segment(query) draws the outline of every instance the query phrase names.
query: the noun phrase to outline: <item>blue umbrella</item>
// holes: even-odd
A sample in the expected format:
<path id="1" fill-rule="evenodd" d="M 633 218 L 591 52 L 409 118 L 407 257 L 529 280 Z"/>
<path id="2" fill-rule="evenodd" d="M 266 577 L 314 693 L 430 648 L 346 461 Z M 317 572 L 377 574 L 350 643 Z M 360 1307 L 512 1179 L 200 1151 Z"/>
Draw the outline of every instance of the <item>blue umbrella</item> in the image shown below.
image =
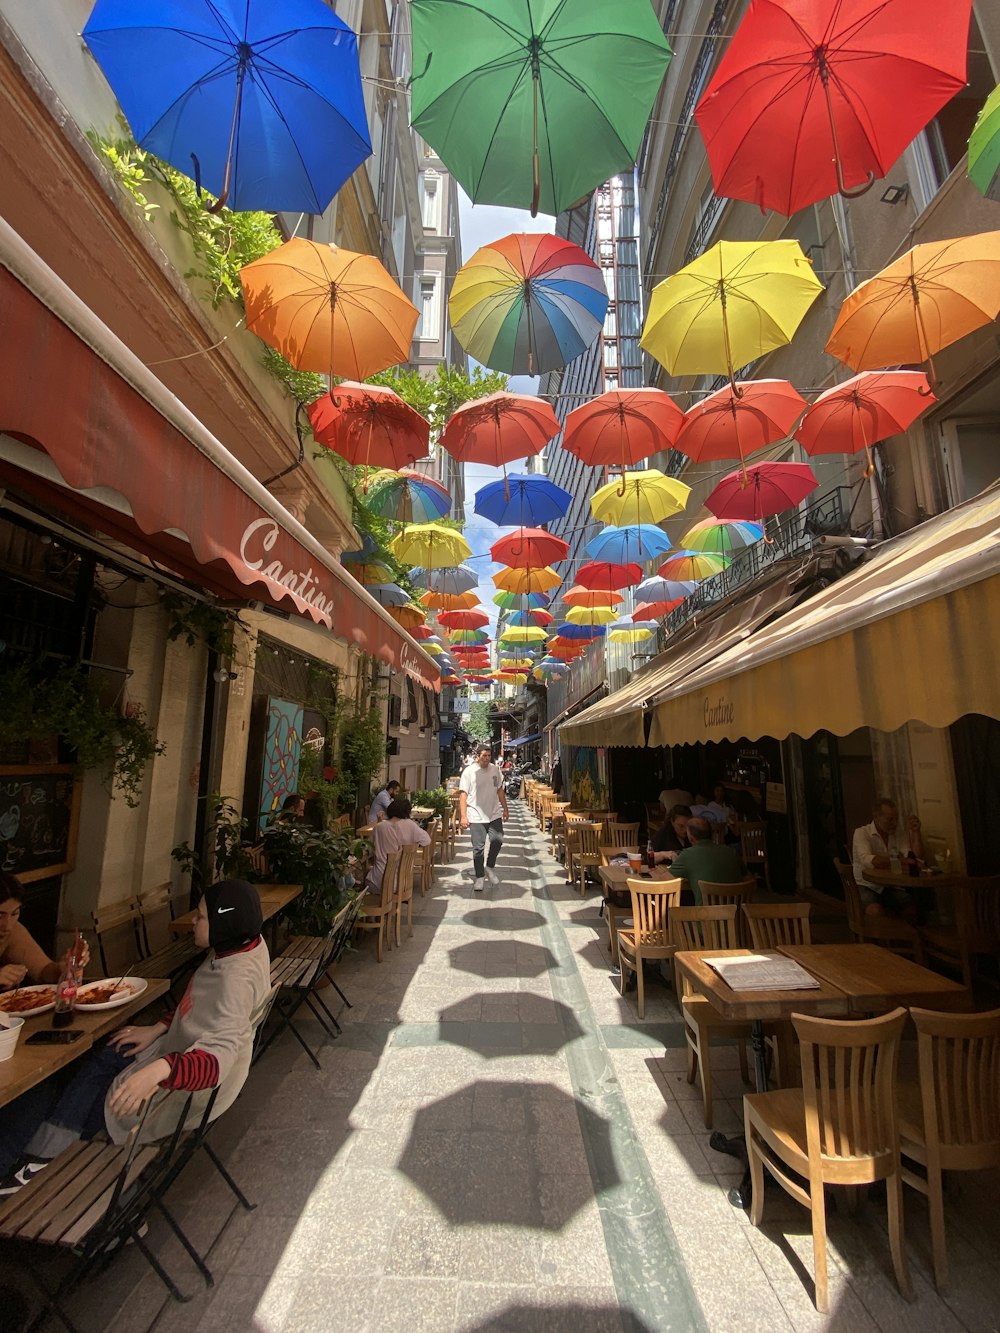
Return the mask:
<path id="1" fill-rule="evenodd" d="M 320 0 L 98 0 L 82 33 L 112 88 L 139 144 L 191 176 L 234 209 L 322 213 L 345 181 L 372 153 L 363 98 L 355 33 Z"/>
<path id="2" fill-rule="evenodd" d="M 411 599 L 397 584 L 391 583 L 389 584 L 373 584 L 367 586 L 366 591 L 384 607 L 393 607 L 406 605 Z"/>
<path id="3" fill-rule="evenodd" d="M 658 557 L 670 549 L 671 543 L 661 528 L 651 524 L 641 524 L 621 527 L 606 527 L 586 545 L 588 555 L 594 560 L 619 564 L 642 563 Z"/>
<path id="4" fill-rule="evenodd" d="M 506 479 L 506 488 L 503 480 L 489 483 L 475 493 L 475 512 L 500 526 L 524 526 L 535 527 L 566 515 L 573 499 L 572 495 L 544 477 L 530 474 L 510 474 Z"/>
<path id="5" fill-rule="evenodd" d="M 439 593 L 451 595 L 458 595 L 476 588 L 479 582 L 479 575 L 467 565 L 461 564 L 451 568 L 429 569 L 417 566 L 410 570 L 409 579 L 415 586 Z"/>
<path id="6" fill-rule="evenodd" d="M 605 627 L 601 625 L 581 625 L 568 622 L 558 626 L 555 632 L 559 637 L 566 639 L 591 640 L 605 635 Z"/>
<path id="7" fill-rule="evenodd" d="M 688 596 L 697 585 L 692 581 L 678 581 L 657 576 L 653 576 L 642 581 L 635 589 L 635 598 L 637 602 L 667 602 Z"/>

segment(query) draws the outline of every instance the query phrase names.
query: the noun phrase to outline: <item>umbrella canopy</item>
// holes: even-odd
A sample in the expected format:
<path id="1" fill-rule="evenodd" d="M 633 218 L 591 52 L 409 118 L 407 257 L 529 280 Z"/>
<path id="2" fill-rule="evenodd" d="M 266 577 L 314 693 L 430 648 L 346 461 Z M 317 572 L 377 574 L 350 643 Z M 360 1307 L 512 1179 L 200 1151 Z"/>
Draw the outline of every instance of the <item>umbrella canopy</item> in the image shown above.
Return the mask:
<path id="1" fill-rule="evenodd" d="M 439 483 L 418 472 L 404 470 L 400 471 L 383 471 L 368 479 L 366 507 L 381 517 L 404 524 L 429 522 L 447 515 L 451 509 L 452 499 L 447 489 Z M 339 387 L 334 393 L 341 393 Z"/>
<path id="2" fill-rule="evenodd" d="M 552 623 L 553 617 L 549 612 L 542 610 L 513 610 L 508 617 L 508 624 L 513 627 L 538 626 L 546 626 Z"/>
<path id="3" fill-rule="evenodd" d="M 572 662 L 583 655 L 585 648 L 584 643 L 559 643 L 553 642 L 550 646 L 549 655 L 554 658 L 565 663 Z"/>
<path id="4" fill-rule="evenodd" d="M 570 412 L 564 428 L 563 447 L 589 466 L 620 466 L 624 475 L 628 466 L 671 448 L 684 420 L 683 412 L 666 393 L 658 388 L 610 389 Z"/>
<path id="5" fill-rule="evenodd" d="M 694 523 L 681 538 L 683 548 L 704 553 L 716 553 L 724 556 L 729 555 L 761 540 L 763 536 L 763 526 L 745 521 L 729 522 L 712 518 Z"/>
<path id="6" fill-rule="evenodd" d="M 538 590 L 528 593 L 518 593 L 511 591 L 501 590 L 494 594 L 492 600 L 494 604 L 504 609 L 516 609 L 527 610 L 544 608 L 549 602 L 549 597 L 545 592 Z"/>
<path id="7" fill-rule="evenodd" d="M 604 624 L 587 624 L 568 622 L 558 626 L 558 638 L 571 642 L 583 642 L 604 636 L 605 632 Z"/>
<path id="8" fill-rule="evenodd" d="M 636 643 L 648 641 L 656 635 L 658 628 L 656 621 L 619 620 L 609 625 L 607 629 L 607 638 L 609 642 L 624 643 Z"/>
<path id="9" fill-rule="evenodd" d="M 729 558 L 721 554 L 684 550 L 680 550 L 659 568 L 658 574 L 661 579 L 680 583 L 697 581 L 724 571 L 730 564 Z"/>
<path id="10" fill-rule="evenodd" d="M 640 345 L 674 376 L 727 373 L 735 384 L 734 369 L 790 342 L 802 319 L 823 288 L 796 239 L 772 241 L 720 241 L 689 264 L 657 285 L 653 290 Z"/>
<path id="11" fill-rule="evenodd" d="M 567 542 L 540 529 L 520 528 L 517 532 L 501 538 L 490 547 L 490 554 L 493 561 L 516 568 L 538 568 L 556 563 L 566 558 L 569 548 Z"/>
<path id="12" fill-rule="evenodd" d="M 410 600 L 408 594 L 396 584 L 390 583 L 376 584 L 367 585 L 367 592 L 384 607 L 401 606 L 407 604 Z"/>
<path id="13" fill-rule="evenodd" d="M 568 606 L 574 607 L 615 606 L 619 605 L 624 599 L 622 595 L 616 591 L 587 588 L 579 585 L 575 585 L 562 595 L 562 601 Z"/>
<path id="14" fill-rule="evenodd" d="M 441 443 L 458 462 L 478 462 L 499 468 L 516 459 L 531 457 L 540 452 L 547 442 L 559 433 L 560 425 L 551 406 L 539 397 L 509 393 L 496 393 L 462 404 L 450 417 L 441 436 Z"/>
<path id="15" fill-rule="evenodd" d="M 636 622 L 643 621 L 657 621 L 666 617 L 681 604 L 683 597 L 667 601 L 638 602 L 632 615 L 632 620 Z"/>
<path id="16" fill-rule="evenodd" d="M 569 241 L 550 233 L 513 234 L 479 249 L 456 274 L 448 301 L 453 333 L 468 353 L 483 365 L 507 373 L 535 375 L 559 369 L 591 346 L 600 335 L 609 303 L 603 272 L 584 251 Z"/>
<path id="17" fill-rule="evenodd" d="M 248 327 L 299 369 L 360 380 L 407 360 L 418 316 L 417 309 L 374 257 L 295 237 L 240 270 Z"/>
<path id="18" fill-rule="evenodd" d="M 656 469 L 626 473 L 620 482 L 612 482 L 600 488 L 591 498 L 591 512 L 596 519 L 614 525 L 654 525 L 684 509 L 690 494 L 690 487 Z"/>
<path id="19" fill-rule="evenodd" d="M 522 594 L 548 591 L 560 585 L 563 580 L 550 566 L 532 569 L 502 569 L 493 576 L 493 582 L 498 589 L 504 592 Z"/>
<path id="20" fill-rule="evenodd" d="M 544 0 L 463 0 L 460 20 L 449 0 L 413 0 L 410 7 L 413 37 L 411 122 L 474 201 L 558 214 L 619 171 L 633 168 L 652 106 L 670 58 L 670 49 L 648 0 L 576 0 L 571 6 Z"/>
<path id="21" fill-rule="evenodd" d="M 519 626 L 509 625 L 504 629 L 502 637 L 504 642 L 525 644 L 545 642 L 546 637 L 545 630 L 537 626 Z"/>
<path id="22" fill-rule="evenodd" d="M 435 592 L 455 595 L 471 591 L 478 586 L 479 576 L 470 566 L 462 564 L 453 567 L 434 569 L 428 569 L 422 566 L 417 566 L 411 569 L 409 576 L 411 582 L 416 586 Z"/>
<path id="23" fill-rule="evenodd" d="M 402 627 L 408 628 L 420 625 L 425 620 L 425 612 L 420 608 L 412 604 L 401 606 L 387 606 L 386 610 Z"/>
<path id="24" fill-rule="evenodd" d="M 576 582 L 578 586 L 598 590 L 615 591 L 639 583 L 643 577 L 643 570 L 640 564 L 634 562 L 616 563 L 605 560 L 592 560 L 580 566 L 576 573 Z"/>
<path id="25" fill-rule="evenodd" d="M 359 552 L 358 558 L 350 559 L 346 553 L 342 558 L 342 562 L 354 578 L 364 584 L 388 584 L 393 582 L 395 575 L 388 565 L 378 560 L 364 559 Z"/>
<path id="26" fill-rule="evenodd" d="M 446 611 L 452 610 L 475 609 L 479 604 L 478 595 L 472 591 L 457 594 L 429 591 L 422 594 L 418 599 L 420 605 L 430 610 Z"/>
<path id="27" fill-rule="evenodd" d="M 478 645 L 489 642 L 490 636 L 480 629 L 472 628 L 460 628 L 449 631 L 448 637 L 451 644 Z"/>
<path id="28" fill-rule="evenodd" d="M 431 628 L 425 624 L 416 628 L 410 632 L 412 637 L 418 641 L 422 641 L 430 639 L 437 639 L 440 641 Z"/>
<path id="29" fill-rule="evenodd" d="M 619 528 L 607 527 L 586 544 L 585 550 L 594 560 L 624 564 L 649 561 L 661 555 L 670 549 L 671 543 L 661 528 L 649 524 L 639 524 Z"/>
<path id="30" fill-rule="evenodd" d="M 469 610 L 467 611 L 450 611 L 440 613 L 437 618 L 440 625 L 448 629 L 479 629 L 489 624 L 489 618 L 484 612 L 477 610 Z"/>
<path id="31" fill-rule="evenodd" d="M 529 678 L 526 673 L 513 670 L 497 670 L 494 674 L 497 680 L 514 685 L 522 685 L 526 684 Z"/>
<path id="32" fill-rule="evenodd" d="M 1000 85 L 990 95 L 980 112 L 969 140 L 968 157 L 968 173 L 971 180 L 987 198 L 1000 201 Z"/>
<path id="33" fill-rule="evenodd" d="M 727 385 L 688 409 L 674 447 L 696 462 L 736 459 L 743 461 L 757 451 L 787 437 L 806 408 L 806 402 L 788 381 L 761 379 Z"/>
<path id="34" fill-rule="evenodd" d="M 906 430 L 936 399 L 924 373 L 911 371 L 864 372 L 820 394 L 806 412 L 794 436 L 808 454 L 855 453 L 864 448 L 871 468 L 870 446 Z"/>
<path id="35" fill-rule="evenodd" d="M 516 657 L 504 657 L 499 660 L 498 666 L 502 670 L 512 669 L 517 670 L 531 669 L 534 665 L 534 661 L 530 658 Z"/>
<path id="36" fill-rule="evenodd" d="M 425 456 L 428 450 L 429 422 L 407 404 L 392 389 L 346 381 L 308 405 L 307 411 L 316 440 L 333 450 L 354 465 L 396 468 Z M 376 474 L 380 478 L 401 476 L 395 472 Z M 375 479 L 366 479 L 365 489 L 374 484 Z"/>
<path id="37" fill-rule="evenodd" d="M 139 145 L 196 179 L 233 209 L 323 213 L 339 189 L 372 152 L 363 97 L 355 33 L 320 0 L 135 0 L 97 0 L 82 34 L 110 84 Z"/>
<path id="38" fill-rule="evenodd" d="M 660 574 L 643 580 L 636 588 L 636 598 L 643 601 L 655 603 L 664 602 L 675 602 L 689 595 L 696 586 L 692 578 L 683 579 Z"/>
<path id="39" fill-rule="evenodd" d="M 428 569 L 433 569 L 456 566 L 472 555 L 472 551 L 462 534 L 452 529 L 435 524 L 412 525 L 399 533 L 390 544 L 390 552 L 404 564 L 420 565 Z"/>
<path id="40" fill-rule="evenodd" d="M 793 463 L 759 463 L 748 468 L 746 478 L 739 472 L 729 474 L 719 483 L 705 502 L 707 508 L 718 517 L 727 519 L 742 518 L 759 523 L 766 517 L 795 507 L 819 484 L 809 464 Z"/>
<path id="41" fill-rule="evenodd" d="M 618 612 L 610 606 L 570 606 L 566 612 L 566 620 L 569 624 L 595 626 L 603 626 L 612 622 L 618 618 Z"/>
<path id="42" fill-rule="evenodd" d="M 536 474 L 509 474 L 506 479 L 488 483 L 475 493 L 474 507 L 475 513 L 500 526 L 536 526 L 565 516 L 572 502 L 572 495 L 544 477 Z"/>
<path id="43" fill-rule="evenodd" d="M 943 6 L 936 0 L 839 0 L 835 3 L 795 0 L 753 0 L 694 113 L 706 145 L 716 193 L 790 215 L 839 191 L 854 197 L 884 175 L 918 133 L 965 84 L 971 0 Z"/>
<path id="44" fill-rule="evenodd" d="M 1000 312 L 1000 230 L 987 233 L 918 245 L 856 288 L 843 303 L 825 349 L 856 371 L 900 364 L 929 362 L 933 374 L 933 354 L 974 330 L 992 322 Z"/>

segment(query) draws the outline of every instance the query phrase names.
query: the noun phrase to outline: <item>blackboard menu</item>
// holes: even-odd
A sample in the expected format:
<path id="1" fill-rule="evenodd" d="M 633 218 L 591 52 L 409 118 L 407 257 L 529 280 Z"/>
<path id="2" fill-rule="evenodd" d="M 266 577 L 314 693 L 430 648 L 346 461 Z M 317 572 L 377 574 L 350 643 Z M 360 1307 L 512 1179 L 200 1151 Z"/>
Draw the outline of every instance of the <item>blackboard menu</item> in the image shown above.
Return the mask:
<path id="1" fill-rule="evenodd" d="M 78 821 L 80 788 L 71 765 L 66 765 L 0 767 L 0 866 L 23 882 L 44 878 L 70 870 L 74 862 Z"/>

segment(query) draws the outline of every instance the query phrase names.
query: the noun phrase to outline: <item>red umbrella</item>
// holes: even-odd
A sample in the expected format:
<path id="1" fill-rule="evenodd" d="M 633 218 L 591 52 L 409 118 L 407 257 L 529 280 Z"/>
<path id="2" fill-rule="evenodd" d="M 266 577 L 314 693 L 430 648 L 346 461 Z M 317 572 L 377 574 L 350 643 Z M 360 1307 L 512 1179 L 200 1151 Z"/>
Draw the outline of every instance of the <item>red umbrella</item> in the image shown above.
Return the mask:
<path id="1" fill-rule="evenodd" d="M 477 629 L 486 626 L 489 622 L 489 618 L 484 612 L 472 610 L 441 611 L 437 616 L 438 623 L 447 629 Z"/>
<path id="2" fill-rule="evenodd" d="M 548 655 L 564 661 L 571 661 L 585 653 L 585 647 L 581 642 L 569 641 L 563 641 L 555 639 L 550 642 L 547 649 Z"/>
<path id="3" fill-rule="evenodd" d="M 753 0 L 694 113 L 704 138 L 717 195 L 753 202 L 789 216 L 817 201 L 858 186 L 867 189 L 893 165 L 917 134 L 966 83 L 967 49 L 972 0 L 821 0 Z"/>
<path id="4" fill-rule="evenodd" d="M 925 373 L 916 371 L 875 371 L 862 373 L 820 394 L 807 411 L 794 436 L 809 455 L 835 453 L 854 453 L 864 449 L 868 458 L 868 474 L 872 468 L 870 446 L 904 431 L 936 400 Z"/>
<path id="5" fill-rule="evenodd" d="M 674 447 L 696 462 L 737 459 L 744 465 L 746 458 L 761 449 L 787 437 L 806 408 L 806 402 L 789 382 L 782 380 L 753 380 L 724 387 L 688 409 Z"/>
<path id="6" fill-rule="evenodd" d="M 661 619 L 670 614 L 684 599 L 679 598 L 670 601 L 650 602 L 637 603 L 631 618 L 634 622 L 646 620 Z"/>
<path id="7" fill-rule="evenodd" d="M 559 538 L 540 529 L 521 527 L 512 534 L 501 538 L 490 547 L 491 558 L 497 563 L 516 568 L 529 569 L 546 567 L 566 558 L 569 548 L 568 543 Z"/>
<path id="8" fill-rule="evenodd" d="M 563 447 L 586 464 L 594 466 L 620 466 L 623 474 L 628 466 L 672 447 L 683 422 L 682 411 L 664 391 L 655 388 L 611 389 L 569 413 L 564 430 Z"/>
<path id="9" fill-rule="evenodd" d="M 596 590 L 615 591 L 641 582 L 643 577 L 643 569 L 638 563 L 617 564 L 601 561 L 591 561 L 582 565 L 576 573 L 576 584 L 585 588 Z"/>
<path id="10" fill-rule="evenodd" d="M 496 467 L 505 467 L 506 463 L 538 454 L 549 440 L 559 433 L 560 425 L 551 406 L 542 398 L 508 393 L 495 393 L 460 406 L 449 419 L 441 436 L 441 443 L 459 462 L 480 462 Z"/>
<path id="11" fill-rule="evenodd" d="M 314 435 L 318 442 L 332 449 L 352 464 L 398 470 L 428 455 L 430 423 L 389 388 L 345 381 L 309 405 L 307 410 Z"/>
<path id="12" fill-rule="evenodd" d="M 809 464 L 766 462 L 750 466 L 745 473 L 737 471 L 726 476 L 706 499 L 705 504 L 709 511 L 723 519 L 743 519 L 760 523 L 767 517 L 794 508 L 819 484 Z"/>
<path id="13" fill-rule="evenodd" d="M 419 641 L 434 637 L 435 631 L 426 625 L 418 625 L 408 631 L 411 637 Z"/>

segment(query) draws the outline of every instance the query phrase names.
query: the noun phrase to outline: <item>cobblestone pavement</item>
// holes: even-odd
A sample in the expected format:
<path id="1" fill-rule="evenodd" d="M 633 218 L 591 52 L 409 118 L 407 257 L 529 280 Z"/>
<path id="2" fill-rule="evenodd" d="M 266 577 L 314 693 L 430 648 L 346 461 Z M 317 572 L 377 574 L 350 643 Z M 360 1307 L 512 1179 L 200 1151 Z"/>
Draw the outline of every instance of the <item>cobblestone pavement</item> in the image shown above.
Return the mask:
<path id="1" fill-rule="evenodd" d="M 208 1255 L 217 1283 L 207 1292 L 176 1243 L 154 1219 L 149 1240 L 195 1298 L 184 1306 L 171 1301 L 136 1253 L 125 1253 L 75 1299 L 74 1315 L 85 1333 L 256 1329 L 266 1333 L 513 1330 L 583 1333 L 611 1330 L 874 1330 L 939 1333 L 998 1328 L 998 1172 L 965 1177 L 947 1203 L 952 1290 L 939 1298 L 930 1279 L 927 1213 L 923 1199 L 906 1190 L 907 1241 L 916 1294 L 912 1304 L 899 1297 L 892 1277 L 883 1203 L 874 1197 L 858 1215 L 831 1214 L 831 1314 L 818 1316 L 811 1298 L 812 1254 L 807 1214 L 778 1190 L 770 1191 L 760 1231 L 726 1200 L 740 1165 L 709 1149 L 697 1086 L 686 1083 L 683 1033 L 671 990 L 652 978 L 643 1022 L 612 976 L 596 890 L 583 899 L 568 886 L 524 806 L 515 801 L 500 862 L 501 884 L 478 895 L 459 872 L 470 862 L 467 839 L 426 898 L 416 898 L 413 936 L 377 966 L 370 940 L 345 958 L 337 977 L 354 1006 L 343 1013 L 344 1036 L 323 1046 L 319 1073 L 287 1034 L 263 1056 L 237 1105 L 217 1124 L 215 1146 L 258 1207 L 244 1214 L 206 1163 L 195 1162 L 173 1191 L 178 1217 Z M 716 1127 L 739 1132 L 743 1088 L 734 1048 L 716 1047 Z"/>

